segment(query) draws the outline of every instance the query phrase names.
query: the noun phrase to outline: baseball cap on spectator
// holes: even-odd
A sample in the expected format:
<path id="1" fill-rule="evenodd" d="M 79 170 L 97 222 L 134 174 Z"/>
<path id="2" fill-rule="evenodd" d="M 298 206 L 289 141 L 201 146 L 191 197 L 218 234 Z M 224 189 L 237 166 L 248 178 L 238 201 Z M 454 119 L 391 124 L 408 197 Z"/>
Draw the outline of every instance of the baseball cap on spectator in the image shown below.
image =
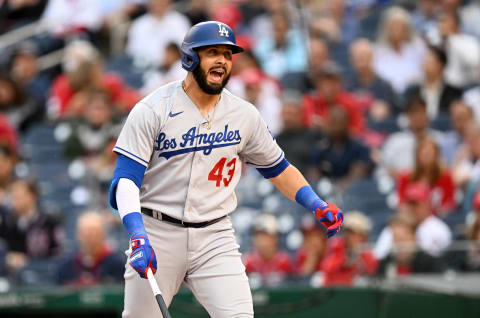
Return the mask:
<path id="1" fill-rule="evenodd" d="M 362 234 L 367 235 L 369 234 L 372 228 L 372 224 L 369 218 L 362 213 L 358 211 L 350 211 L 345 214 L 344 219 L 343 226 L 342 226 L 344 230 L 349 230 L 353 232 Z"/>
<path id="2" fill-rule="evenodd" d="M 409 202 L 414 202 L 429 201 L 430 197 L 430 190 L 428 186 L 423 183 L 419 182 L 415 182 L 408 186 L 406 190 L 405 197 L 406 201 Z"/>
<path id="3" fill-rule="evenodd" d="M 269 214 L 264 214 L 260 216 L 259 216 L 256 223 L 254 227 L 254 229 L 256 233 L 261 232 L 269 234 L 274 235 L 278 234 L 278 223 L 276 219 L 273 215 Z"/>
<path id="4" fill-rule="evenodd" d="M 240 34 L 236 35 L 236 44 L 243 48 L 244 48 L 245 51 L 243 52 L 250 51 L 251 51 L 253 46 L 253 41 L 249 33 L 242 33 L 244 34 Z M 242 55 L 235 54 L 232 57 L 234 61 Z"/>
<path id="5" fill-rule="evenodd" d="M 250 68 L 241 73 L 241 78 L 245 84 L 245 85 L 250 86 L 257 86 L 261 84 L 263 79 L 262 74 L 261 76 L 260 70 L 252 68 Z"/>

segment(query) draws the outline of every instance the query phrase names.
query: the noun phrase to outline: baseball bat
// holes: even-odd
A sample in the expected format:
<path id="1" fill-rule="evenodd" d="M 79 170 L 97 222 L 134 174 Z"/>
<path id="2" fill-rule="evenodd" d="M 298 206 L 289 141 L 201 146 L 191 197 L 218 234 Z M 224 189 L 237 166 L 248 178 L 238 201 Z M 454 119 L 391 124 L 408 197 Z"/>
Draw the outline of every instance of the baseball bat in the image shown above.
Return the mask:
<path id="1" fill-rule="evenodd" d="M 164 318 L 171 318 L 171 316 L 166 305 L 164 300 L 161 294 L 161 292 L 152 272 L 151 268 L 148 268 L 147 273 L 147 275 L 148 281 L 155 297 Z"/>

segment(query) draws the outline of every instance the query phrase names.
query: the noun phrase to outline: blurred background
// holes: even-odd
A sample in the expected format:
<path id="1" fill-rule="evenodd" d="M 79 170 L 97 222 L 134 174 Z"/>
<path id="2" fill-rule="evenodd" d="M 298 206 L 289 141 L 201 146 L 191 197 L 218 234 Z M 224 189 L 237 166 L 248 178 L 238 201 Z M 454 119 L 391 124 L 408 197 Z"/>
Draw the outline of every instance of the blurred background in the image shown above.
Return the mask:
<path id="1" fill-rule="evenodd" d="M 345 213 L 344 229 L 334 238 L 327 241 L 323 229 L 306 210 L 286 199 L 253 169 L 245 168 L 237 192 L 239 205 L 232 218 L 250 280 L 257 317 L 337 317 L 341 316 L 382 317 L 480 317 L 480 0 L 196 0 L 4 0 L 0 2 L 0 317 L 79 317 L 119 317 L 123 304 L 123 275 L 128 237 L 118 216 L 107 204 L 107 192 L 117 156 L 111 151 L 126 116 L 135 103 L 161 85 L 185 78 L 186 72 L 181 68 L 179 46 L 191 24 L 214 19 L 230 25 L 245 53 L 234 56 L 234 66 L 228 90 L 256 105 L 289 161 L 303 172 L 321 197 L 340 206 Z M 174 317 L 208 317 L 188 291 L 182 289 L 170 308 Z"/>

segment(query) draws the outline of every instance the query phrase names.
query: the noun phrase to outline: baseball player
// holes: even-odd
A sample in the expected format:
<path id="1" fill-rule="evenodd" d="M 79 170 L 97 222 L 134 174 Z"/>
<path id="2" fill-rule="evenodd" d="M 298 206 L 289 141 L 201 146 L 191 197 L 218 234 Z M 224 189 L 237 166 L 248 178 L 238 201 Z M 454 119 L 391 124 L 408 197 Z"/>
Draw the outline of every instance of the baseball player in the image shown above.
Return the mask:
<path id="1" fill-rule="evenodd" d="M 255 107 L 224 89 L 230 76 L 232 67 L 232 55 L 244 51 L 236 42 L 232 28 L 220 22 L 210 21 L 194 25 L 186 35 L 181 47 L 182 67 L 189 72 L 185 79 L 162 86 L 139 102 L 129 114 L 114 149 L 118 156 L 110 191 L 110 204 L 119 211 L 131 241 L 125 275 L 125 299 L 123 317 L 162 317 L 145 278 L 147 270 L 151 267 L 168 306 L 182 283 L 187 286 L 212 317 L 253 317 L 252 297 L 229 215 L 237 206 L 234 190 L 241 176 L 242 161 L 255 168 L 287 197 L 313 212 L 316 218 L 326 226 L 328 236 L 334 235 L 340 228 L 343 218 L 342 212 L 334 205 L 323 201 L 315 193 L 298 170 L 287 161 Z"/>

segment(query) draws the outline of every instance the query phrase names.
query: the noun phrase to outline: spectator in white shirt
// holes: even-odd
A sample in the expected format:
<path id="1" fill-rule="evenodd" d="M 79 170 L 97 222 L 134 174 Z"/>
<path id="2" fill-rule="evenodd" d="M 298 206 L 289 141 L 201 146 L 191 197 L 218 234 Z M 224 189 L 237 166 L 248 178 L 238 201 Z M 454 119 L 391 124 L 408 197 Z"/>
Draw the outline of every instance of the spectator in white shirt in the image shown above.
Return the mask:
<path id="1" fill-rule="evenodd" d="M 454 164 L 462 155 L 463 150 L 466 146 L 465 143 L 469 128 L 475 124 L 474 113 L 471 107 L 461 100 L 454 101 L 450 108 L 450 118 L 453 130 L 446 132 L 441 144 L 442 154 L 448 167 L 452 168 Z"/>
<path id="2" fill-rule="evenodd" d="M 110 17 L 114 15 L 128 15 L 132 12 L 137 10 L 140 6 L 144 5 L 149 1 L 145 0 L 103 0 L 99 2 L 100 8 L 104 17 Z"/>
<path id="3" fill-rule="evenodd" d="M 157 88 L 163 85 L 173 81 L 180 80 L 184 79 L 187 74 L 187 72 L 181 67 L 180 50 L 177 44 L 173 42 L 170 42 L 165 49 L 165 60 L 162 66 L 157 69 L 145 73 L 144 78 L 144 85 L 141 90 L 142 95 L 147 95 Z"/>
<path id="4" fill-rule="evenodd" d="M 464 102 L 472 108 L 474 115 L 475 122 L 479 125 L 480 125 L 480 68 L 478 69 L 477 70 L 477 78 L 476 85 L 464 91 L 462 98 Z"/>
<path id="5" fill-rule="evenodd" d="M 137 65 L 145 67 L 157 67 L 161 65 L 165 62 L 165 57 L 164 53 L 166 47 L 171 41 L 180 46 L 183 39 L 190 27 L 190 22 L 184 15 L 172 9 L 170 0 L 150 0 L 148 13 L 140 17 L 133 22 L 128 34 L 127 51 L 134 59 Z"/>
<path id="6" fill-rule="evenodd" d="M 74 33 L 84 30 L 94 31 L 98 31 L 102 24 L 103 20 L 103 16 L 100 7 L 100 1 L 94 0 L 50 0 L 44 13 L 42 19 L 42 21 L 46 26 L 49 32 L 58 36 Z"/>
<path id="7" fill-rule="evenodd" d="M 441 48 L 430 46 L 423 62 L 423 69 L 425 76 L 425 80 L 420 84 L 413 85 L 408 88 L 405 94 L 407 97 L 411 94 L 419 94 L 425 99 L 427 106 L 427 112 L 431 120 L 437 118 L 440 114 L 444 116 L 448 115 L 450 105 L 456 100 L 460 98 L 462 94 L 462 90 L 445 83 L 444 76 L 444 69 L 448 62 L 447 55 Z"/>
<path id="8" fill-rule="evenodd" d="M 425 50 L 425 46 L 422 40 L 415 35 L 412 25 L 410 14 L 405 10 L 399 7 L 393 7 L 385 11 L 375 52 L 374 67 L 378 75 L 391 83 L 396 93 L 400 94 L 404 92 L 408 85 L 419 81 L 422 77 L 421 67 Z"/>
<path id="9" fill-rule="evenodd" d="M 468 213 L 473 208 L 471 203 L 475 194 L 480 188 L 480 128 L 476 125 L 468 125 L 465 139 L 466 141 L 465 146 L 462 146 L 458 152 L 457 159 L 453 168 L 454 178 L 459 187 L 462 187 L 463 192 L 462 207 L 462 213 Z"/>
<path id="10" fill-rule="evenodd" d="M 462 26 L 461 29 L 466 33 L 474 36 L 480 38 L 480 0 L 473 0 L 466 6 L 461 9 L 460 14 L 462 22 Z"/>
<path id="11" fill-rule="evenodd" d="M 412 169 L 414 165 L 415 151 L 418 140 L 428 135 L 439 144 L 442 142 L 443 134 L 437 131 L 429 129 L 429 120 L 425 102 L 419 95 L 414 95 L 408 99 L 406 113 L 409 124 L 409 127 L 403 131 L 392 134 L 386 141 L 383 147 L 381 160 L 383 167 L 387 169 L 392 176 L 395 176 L 398 172 Z"/>
<path id="12" fill-rule="evenodd" d="M 260 63 L 264 72 L 273 78 L 280 79 L 285 75 L 289 73 L 299 73 L 307 71 L 307 61 L 308 57 L 305 38 L 302 32 L 297 28 L 293 27 L 287 12 L 275 13 L 271 18 L 274 32 L 274 37 L 259 39 L 255 47 L 254 52 Z"/>
<path id="13" fill-rule="evenodd" d="M 474 37 L 460 32 L 460 18 L 458 14 L 454 13 L 445 13 L 440 17 L 439 30 L 439 36 L 434 34 L 429 36 L 431 40 L 436 45 L 440 44 L 444 46 L 448 56 L 448 63 L 445 70 L 446 81 L 454 87 L 462 88 L 476 81 L 478 69 L 480 65 L 480 45 L 477 39 Z"/>
<path id="14" fill-rule="evenodd" d="M 439 4 L 437 0 L 421 0 L 417 2 L 417 6 L 415 10 L 412 14 L 412 19 L 413 25 L 415 29 L 420 35 L 424 35 L 426 33 L 431 29 L 436 27 L 436 21 L 437 21 L 440 9 Z"/>
<path id="15" fill-rule="evenodd" d="M 233 77 L 228 86 L 231 91 L 255 105 L 258 109 L 262 117 L 265 121 L 271 133 L 275 136 L 282 130 L 283 126 L 281 115 L 282 106 L 281 95 L 281 90 L 276 82 L 262 73 L 260 69 L 256 68 L 249 68 L 244 70 L 237 76 Z"/>
<path id="16" fill-rule="evenodd" d="M 396 212 L 412 216 L 417 224 L 415 234 L 416 240 L 419 247 L 429 254 L 436 257 L 441 256 L 452 241 L 452 234 L 450 228 L 441 220 L 432 214 L 431 205 L 431 193 L 428 187 L 422 183 L 414 183 L 407 188 L 406 197 L 407 203 L 402 211 Z M 392 249 L 393 243 L 392 229 L 388 225 L 381 233 L 376 243 L 374 250 L 375 256 L 379 259 L 386 257 Z"/>

